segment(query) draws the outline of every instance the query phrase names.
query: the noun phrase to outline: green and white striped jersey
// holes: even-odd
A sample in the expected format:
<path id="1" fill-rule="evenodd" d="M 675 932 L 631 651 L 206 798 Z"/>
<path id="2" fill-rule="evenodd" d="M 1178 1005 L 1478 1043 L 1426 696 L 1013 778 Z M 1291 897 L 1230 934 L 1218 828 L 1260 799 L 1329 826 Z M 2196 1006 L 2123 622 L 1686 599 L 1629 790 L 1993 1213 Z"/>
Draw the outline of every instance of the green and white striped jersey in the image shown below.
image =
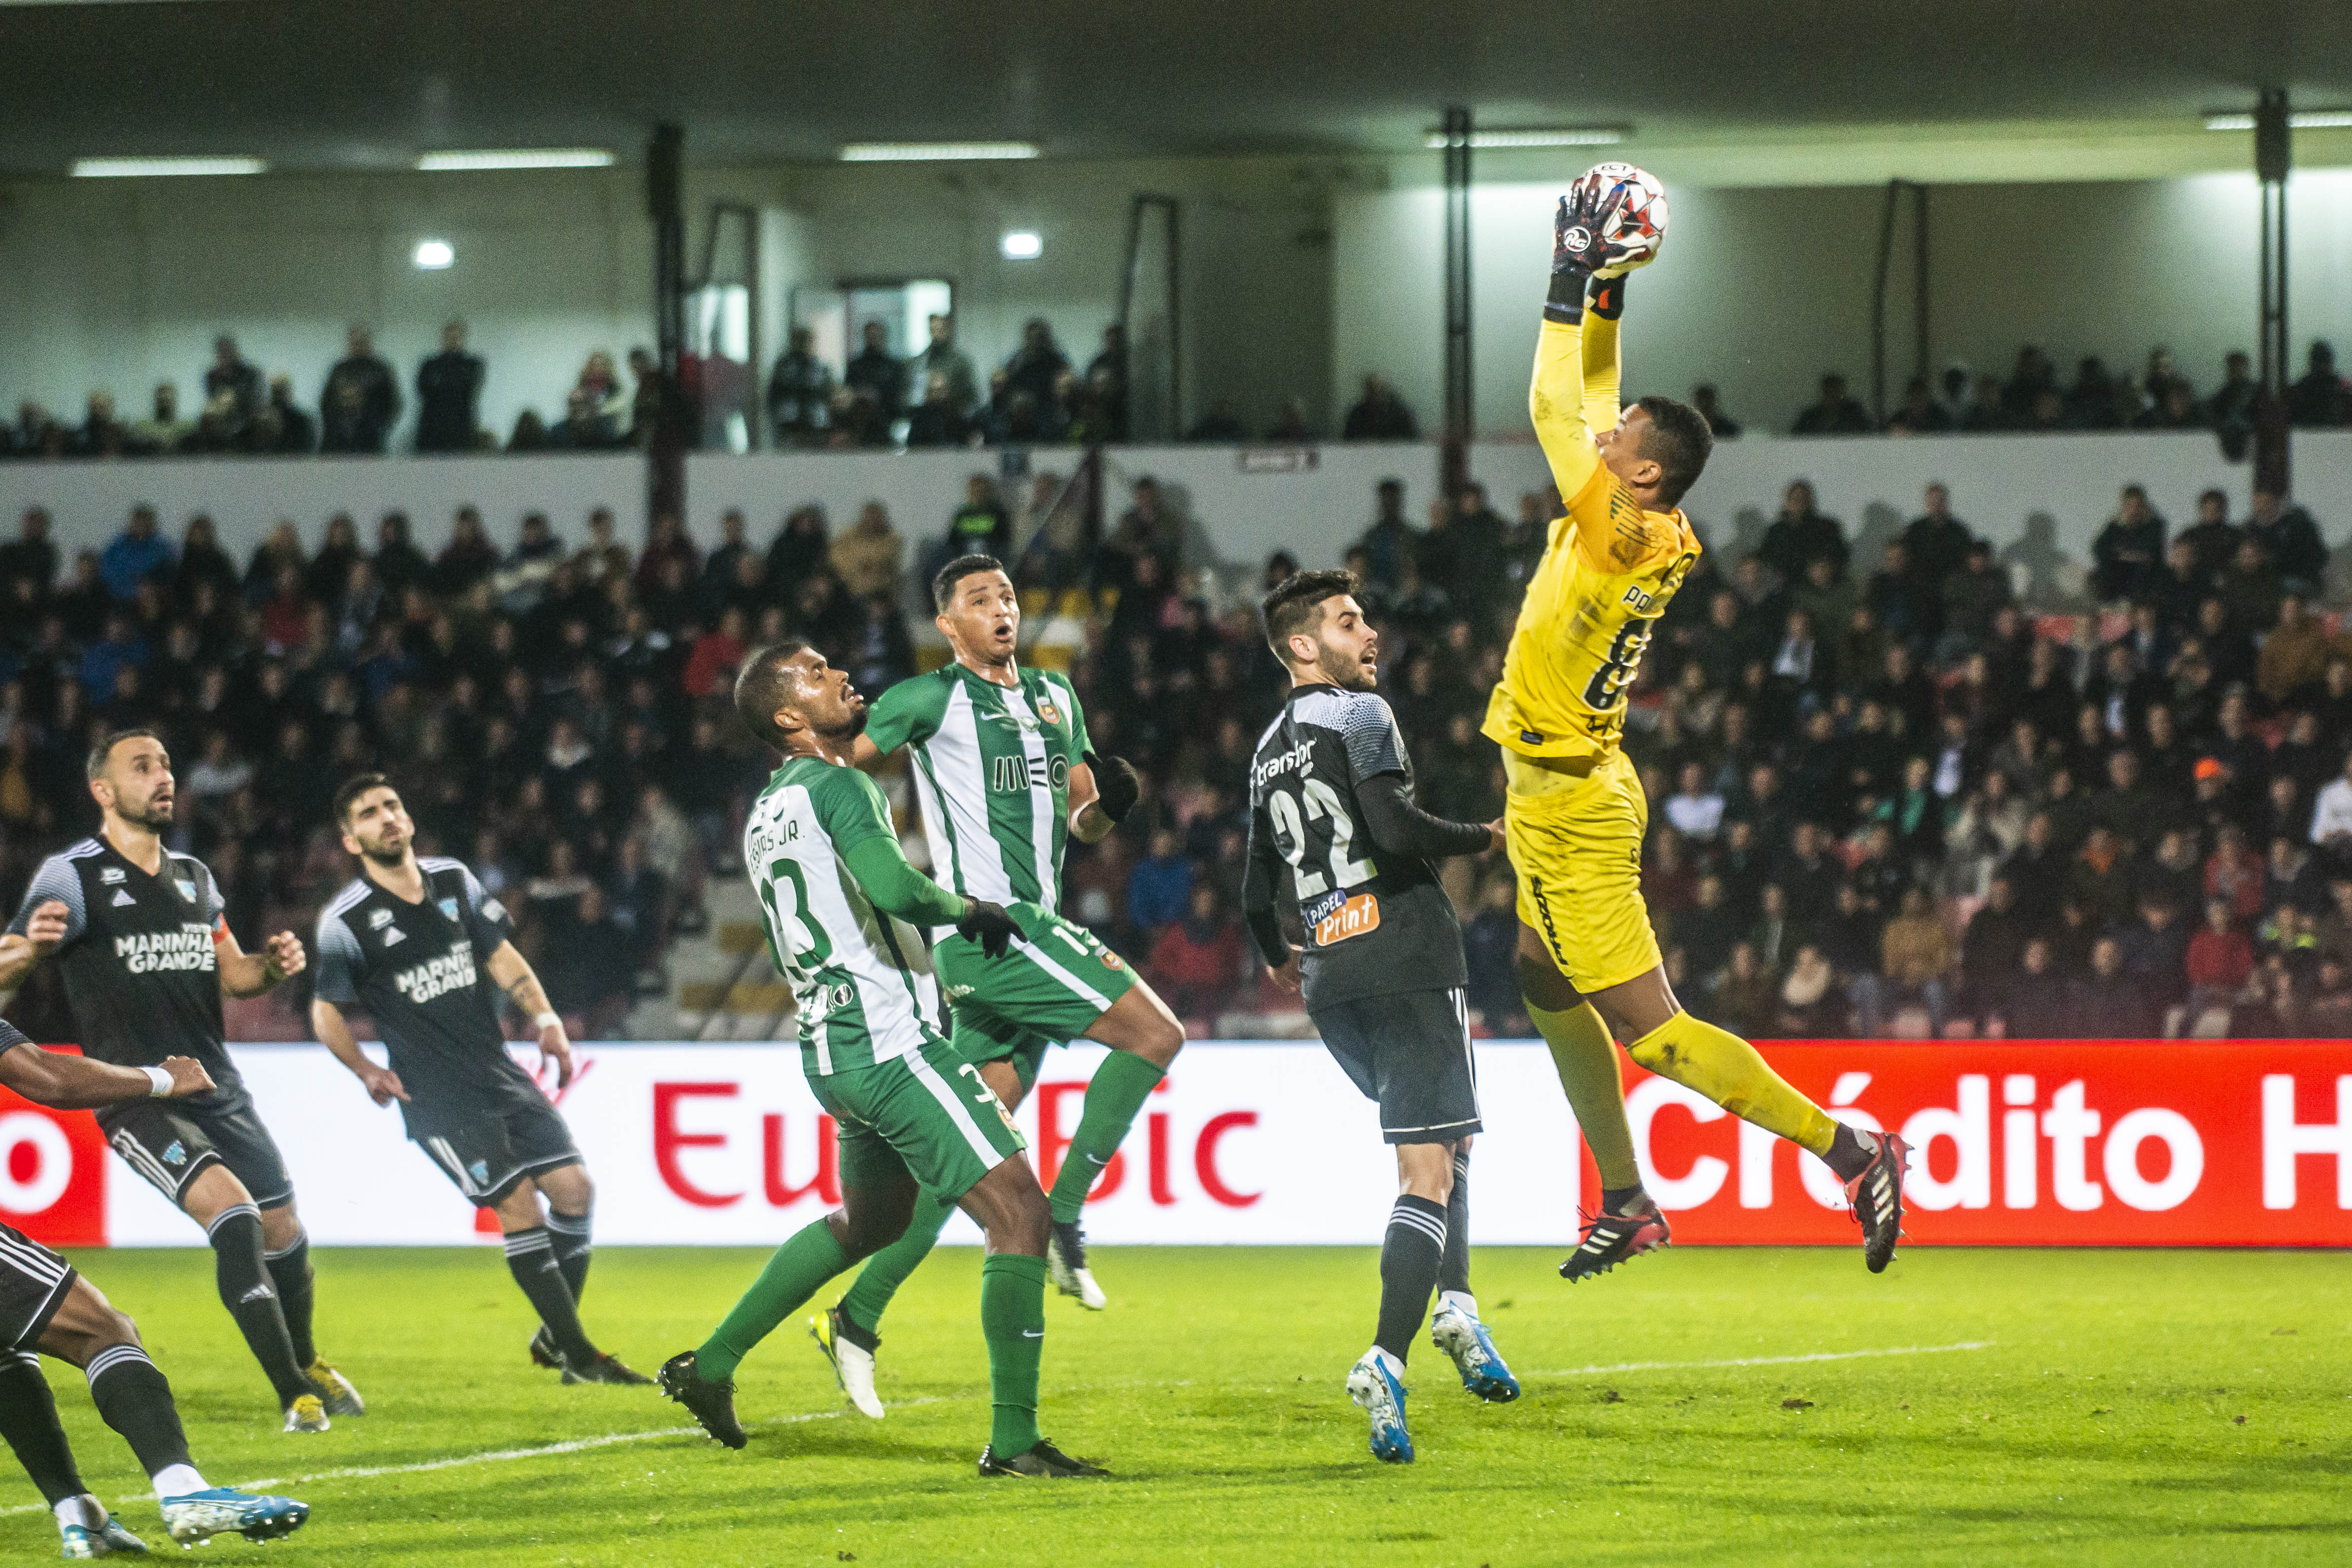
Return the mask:
<path id="1" fill-rule="evenodd" d="M 804 1071 L 824 1076 L 902 1057 L 941 1037 L 940 999 L 925 937 L 916 927 L 876 907 L 852 874 L 845 858 L 857 844 L 880 836 L 897 846 L 886 803 L 876 785 L 856 768 L 802 756 L 777 769 L 750 811 L 744 836 L 745 866 L 763 909 L 772 958 L 795 995 Z"/>
<path id="2" fill-rule="evenodd" d="M 1089 748 L 1083 715 L 1070 683 L 1060 674 L 1020 668 L 1017 687 L 1001 686 L 952 662 L 940 670 L 896 684 L 871 706 L 866 734 L 885 754 L 905 745 L 911 752 L 916 792 L 938 882 L 955 892 L 1000 904 L 1030 901 L 1057 913 L 1061 865 L 1067 835 L 1069 772 Z"/>

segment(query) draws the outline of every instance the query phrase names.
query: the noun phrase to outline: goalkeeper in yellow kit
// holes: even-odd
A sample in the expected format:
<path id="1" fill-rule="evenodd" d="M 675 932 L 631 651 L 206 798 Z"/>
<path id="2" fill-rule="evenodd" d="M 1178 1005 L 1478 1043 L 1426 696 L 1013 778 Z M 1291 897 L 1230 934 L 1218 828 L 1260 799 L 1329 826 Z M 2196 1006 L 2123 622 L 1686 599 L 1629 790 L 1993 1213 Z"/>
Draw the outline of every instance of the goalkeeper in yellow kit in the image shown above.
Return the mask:
<path id="1" fill-rule="evenodd" d="M 1628 212 L 1625 186 L 1606 164 L 1584 176 L 1559 205 L 1551 281 L 1530 390 L 1530 413 L 1567 511 L 1551 523 L 1545 553 L 1530 581 L 1483 729 L 1502 749 L 1508 784 L 1505 821 L 1510 857 L 1518 876 L 1518 967 L 1526 997 L 1601 1176 L 1603 1201 L 1560 1273 L 1580 1281 L 1670 1240 L 1669 1227 L 1641 1185 L 1612 1031 L 1636 1061 L 1820 1155 L 1844 1182 L 1874 1273 L 1890 1260 L 1900 1228 L 1904 1142 L 1839 1124 L 1776 1074 L 1748 1042 L 1683 1010 L 1666 980 L 1638 883 L 1648 809 L 1635 770 L 1620 747 L 1627 697 L 1654 624 L 1700 553 L 1700 541 L 1676 504 L 1700 475 L 1713 444 L 1710 428 L 1694 409 L 1668 398 L 1646 397 L 1620 413 L 1618 337 L 1627 272 L 1651 257 L 1658 234 Z"/>

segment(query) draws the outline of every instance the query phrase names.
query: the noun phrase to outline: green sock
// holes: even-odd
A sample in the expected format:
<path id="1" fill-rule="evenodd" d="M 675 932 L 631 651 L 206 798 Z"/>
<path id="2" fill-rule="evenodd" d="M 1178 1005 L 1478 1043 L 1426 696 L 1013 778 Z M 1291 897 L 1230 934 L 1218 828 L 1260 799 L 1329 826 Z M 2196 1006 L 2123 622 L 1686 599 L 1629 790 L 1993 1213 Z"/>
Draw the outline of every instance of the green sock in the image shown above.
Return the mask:
<path id="1" fill-rule="evenodd" d="M 805 1226 L 776 1249 L 758 1278 L 696 1354 L 697 1369 L 704 1379 L 716 1382 L 730 1379 L 744 1356 L 828 1281 L 847 1269 L 850 1260 L 823 1218 Z"/>
<path id="2" fill-rule="evenodd" d="M 1113 1050 L 1097 1069 L 1086 1092 L 1080 1121 L 1049 1194 L 1052 1217 L 1060 1222 L 1078 1219 L 1088 1192 L 1119 1145 L 1148 1097 L 1164 1075 L 1161 1068 L 1129 1051 Z"/>
<path id="3" fill-rule="evenodd" d="M 845 1317 L 866 1333 L 877 1334 L 880 1319 L 899 1288 L 934 1248 L 940 1233 L 957 1206 L 924 1188 L 917 1199 L 909 1224 L 900 1239 L 875 1254 L 866 1261 L 839 1305 Z"/>
<path id="4" fill-rule="evenodd" d="M 981 1317 L 990 1361 L 992 1415 L 991 1446 L 997 1458 L 1006 1458 L 1025 1452 L 1040 1440 L 1036 1409 L 1045 1323 L 1043 1302 L 1046 1269 L 1042 1258 L 1001 1253 L 987 1257 L 982 1264 Z"/>

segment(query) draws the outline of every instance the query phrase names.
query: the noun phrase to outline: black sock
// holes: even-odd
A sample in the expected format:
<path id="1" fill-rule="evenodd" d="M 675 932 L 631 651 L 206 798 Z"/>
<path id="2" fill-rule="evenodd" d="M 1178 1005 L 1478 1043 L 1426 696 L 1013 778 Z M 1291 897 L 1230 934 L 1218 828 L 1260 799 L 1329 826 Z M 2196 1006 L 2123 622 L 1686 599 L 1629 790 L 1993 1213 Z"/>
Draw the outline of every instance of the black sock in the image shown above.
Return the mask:
<path id="1" fill-rule="evenodd" d="M 1446 1239 L 1447 1218 L 1444 1206 L 1408 1194 L 1396 1199 L 1381 1254 L 1381 1295 L 1375 1344 L 1404 1363 L 1435 1287 Z"/>
<path id="2" fill-rule="evenodd" d="M 1872 1135 L 1867 1141 L 1853 1128 L 1842 1123 L 1837 1125 L 1832 1148 L 1822 1158 L 1841 1181 L 1850 1181 L 1862 1175 L 1877 1153 L 1877 1139 Z"/>
<path id="3" fill-rule="evenodd" d="M 554 1246 L 556 1258 L 575 1305 L 583 1298 L 592 1249 L 591 1235 L 593 1212 L 572 1215 L 551 1208 L 544 1222 Z"/>
<path id="4" fill-rule="evenodd" d="M 257 1209 L 250 1204 L 236 1204 L 218 1214 L 208 1229 L 208 1238 L 216 1254 L 216 1278 L 220 1296 L 274 1387 L 282 1410 L 299 1396 L 319 1394 L 297 1359 L 282 1307 L 263 1257 L 261 1224 Z"/>
<path id="5" fill-rule="evenodd" d="M 190 1453 L 167 1378 L 138 1345 L 110 1345 L 92 1358 L 86 1371 L 93 1400 L 105 1422 L 127 1441 L 143 1470 L 154 1477 L 168 1467 L 191 1465 Z"/>
<path id="6" fill-rule="evenodd" d="M 310 1260 L 307 1233 L 299 1233 L 295 1242 L 286 1249 L 264 1254 L 268 1270 L 277 1290 L 297 1364 L 307 1369 L 318 1357 L 312 1332 L 314 1300 L 314 1278 Z"/>
<path id="7" fill-rule="evenodd" d="M 1437 1285 L 1441 1291 L 1470 1294 L 1467 1183 L 1469 1162 L 1466 1152 L 1454 1155 L 1453 1185 L 1446 1208 L 1446 1233 Z"/>
<path id="8" fill-rule="evenodd" d="M 0 1353 L 0 1433 L 49 1506 L 87 1493 L 80 1478 L 37 1356 L 28 1352 Z"/>
<path id="9" fill-rule="evenodd" d="M 1628 1206 L 1642 1197 L 1643 1188 L 1637 1185 L 1630 1187 L 1612 1189 L 1604 1188 L 1601 1197 L 1601 1206 L 1604 1212 L 1614 1214 L 1625 1213 Z"/>
<path id="10" fill-rule="evenodd" d="M 548 1230 L 536 1227 L 507 1234 L 504 1242 L 509 1270 L 565 1359 L 582 1367 L 595 1360 L 599 1354 L 582 1329 L 572 1291 L 557 1260 Z"/>

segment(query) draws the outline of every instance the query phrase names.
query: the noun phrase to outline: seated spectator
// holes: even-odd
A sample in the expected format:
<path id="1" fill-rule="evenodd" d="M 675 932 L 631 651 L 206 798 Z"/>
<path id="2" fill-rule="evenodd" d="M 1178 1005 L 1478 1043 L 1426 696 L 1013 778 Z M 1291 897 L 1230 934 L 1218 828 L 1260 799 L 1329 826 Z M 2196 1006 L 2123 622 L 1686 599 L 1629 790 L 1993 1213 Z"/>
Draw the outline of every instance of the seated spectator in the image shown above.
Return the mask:
<path id="1" fill-rule="evenodd" d="M 2326 340 L 2315 340 L 2309 346 L 2305 373 L 2287 390 L 2286 413 L 2292 424 L 2307 427 L 2331 427 L 2352 423 L 2352 385 L 2337 371 L 2334 350 Z"/>
<path id="2" fill-rule="evenodd" d="M 1915 376 L 1906 384 L 1904 401 L 1888 417 L 1884 427 L 1887 434 L 1919 435 L 1945 433 L 1951 428 L 1951 416 L 1936 400 L 1926 376 Z"/>
<path id="3" fill-rule="evenodd" d="M 2068 428 L 2078 430 L 2105 430 L 2117 426 L 2117 382 L 2110 376 L 2099 356 L 2087 356 L 2079 361 L 2076 381 L 2063 392 L 2063 420 Z"/>
<path id="4" fill-rule="evenodd" d="M 1056 343 L 1050 325 L 1042 316 L 1024 322 L 1021 344 L 1002 367 L 1003 398 L 1026 397 L 1033 411 L 1055 402 L 1056 382 L 1072 372 L 1070 362 Z"/>
<path id="5" fill-rule="evenodd" d="M 1707 423 L 1714 436 L 1718 440 L 1733 439 L 1740 435 L 1743 426 L 1722 409 L 1718 390 L 1713 383 L 1701 383 L 1692 388 L 1691 405 Z"/>
<path id="6" fill-rule="evenodd" d="M 2189 986 L 2189 1003 L 2192 1014 L 2215 1007 L 2227 1008 L 2244 986 L 2255 967 L 2252 943 L 2233 925 L 2231 904 L 2218 896 L 2206 903 L 2204 926 L 2187 943 L 2184 971 Z"/>
<path id="7" fill-rule="evenodd" d="M 988 475 L 975 473 L 966 478 L 965 497 L 951 517 L 944 546 L 949 559 L 971 554 L 985 554 L 1002 560 L 1012 558 L 1012 521 L 994 482 Z"/>
<path id="8" fill-rule="evenodd" d="M 1875 425 L 1868 410 L 1849 393 L 1844 376 L 1832 371 L 1822 377 L 1819 400 L 1798 415 L 1791 434 L 1801 436 L 1871 434 Z"/>
<path id="9" fill-rule="evenodd" d="M 2018 965 L 1999 989 L 1983 1027 L 1988 1038 L 2063 1038 L 2070 1031 L 2074 1009 L 2065 982 L 2056 967 L 2054 946 L 2049 938 L 2036 935 L 2026 941 Z"/>
<path id="10" fill-rule="evenodd" d="M 1779 576 L 1783 584 L 1792 584 L 1805 579 L 1810 563 L 1818 559 L 1830 561 L 1834 578 L 1843 580 L 1851 553 L 1840 520 L 1817 511 L 1815 493 L 1810 482 L 1799 479 L 1787 486 L 1782 508 L 1764 534 L 1756 553 L 1758 559 Z"/>
<path id="11" fill-rule="evenodd" d="M 2071 1038 L 2149 1038 L 2159 1033 L 2163 1019 L 2158 1002 L 2126 971 L 2121 942 L 2111 936 L 2100 936 L 2092 946 L 2088 975 L 2074 987 L 2067 1033 Z"/>
<path id="12" fill-rule="evenodd" d="M 2118 509 L 2094 540 L 2093 593 L 2102 601 L 2109 603 L 2140 598 L 2154 586 L 2165 549 L 2166 522 L 2149 504 L 2145 487 L 2136 484 L 2124 486 Z"/>
<path id="13" fill-rule="evenodd" d="M 1708 1019 L 1748 1040 L 1772 1039 L 1779 1014 L 1781 986 L 1777 977 L 1763 967 L 1753 946 L 1744 941 L 1733 946 L 1727 967 L 1712 986 Z"/>
<path id="14" fill-rule="evenodd" d="M 1678 791 L 1664 802 L 1664 812 L 1675 828 L 1687 838 L 1711 842 L 1720 827 L 1725 809 L 1724 797 L 1706 784 L 1705 767 L 1695 761 L 1682 768 Z"/>
<path id="15" fill-rule="evenodd" d="M 1265 442 L 1296 444 L 1310 444 L 1319 438 L 1308 417 L 1304 400 L 1292 398 L 1286 401 L 1281 413 L 1272 425 L 1267 428 L 1265 436 Z"/>
<path id="16" fill-rule="evenodd" d="M 1836 988 L 1837 975 L 1820 947 L 1809 942 L 1800 947 L 1780 989 L 1778 1028 L 1770 1032 L 1781 1038 L 1821 1039 L 1843 1034 L 1845 1028 L 1843 1001 Z"/>
<path id="17" fill-rule="evenodd" d="M 906 442 L 909 449 L 969 445 L 972 427 L 965 415 L 955 404 L 951 381 L 944 371 L 932 371 L 922 380 L 922 400 L 910 411 Z"/>
<path id="18" fill-rule="evenodd" d="M 2329 552 L 2311 515 L 2304 507 L 2291 504 L 2273 487 L 2258 484 L 2253 492 L 2251 516 L 2242 527 L 2242 535 L 2261 543 L 2270 567 L 2281 576 L 2284 589 L 2311 600 L 2323 591 Z"/>
<path id="19" fill-rule="evenodd" d="M 1193 880 L 1192 864 L 1179 852 L 1179 841 L 1173 830 L 1162 827 L 1152 831 L 1148 856 L 1136 863 L 1129 876 L 1127 903 L 1129 919 L 1138 934 L 1155 942 L 1160 930 L 1183 916 L 1190 904 Z"/>
<path id="20" fill-rule="evenodd" d="M 1341 438 L 1348 441 L 1411 441 L 1419 439 L 1419 427 L 1413 415 L 1384 377 L 1373 374 L 1364 377 L 1362 396 L 1346 413 Z"/>
<path id="21" fill-rule="evenodd" d="M 1881 936 L 1881 960 L 1890 1001 L 1917 998 L 1927 1009 L 1931 1034 L 1942 1034 L 1948 1008 L 1947 978 L 1954 965 L 1954 952 L 1949 934 L 1933 911 L 1924 890 L 1915 887 L 1904 893 L 1898 915 L 1885 925 Z"/>
<path id="22" fill-rule="evenodd" d="M 1165 926 L 1151 946 L 1148 969 L 1153 986 L 1180 1018 L 1214 1019 L 1227 1006 L 1241 979 L 1244 962 L 1241 928 L 1213 883 L 1201 883 L 1190 889 L 1184 917 Z"/>
<path id="23" fill-rule="evenodd" d="M 160 534 L 156 511 L 152 506 L 142 505 L 132 507 L 126 528 L 110 541 L 100 558 L 105 587 L 115 601 L 125 604 L 136 598 L 139 584 L 171 570 L 175 558 L 172 545 Z"/>
<path id="24" fill-rule="evenodd" d="M 822 444 L 828 426 L 835 383 L 832 371 L 814 351 L 814 334 L 811 328 L 796 325 L 790 333 L 788 347 L 774 364 L 766 390 L 768 413 L 773 444 L 782 449 Z"/>
<path id="25" fill-rule="evenodd" d="M 908 380 L 907 367 L 887 350 L 888 325 L 879 319 L 868 319 L 862 328 L 862 350 L 849 361 L 843 376 L 843 387 L 854 394 L 863 392 L 870 395 L 886 425 L 900 417 L 905 405 Z"/>
<path id="26" fill-rule="evenodd" d="M 890 594 L 898 586 L 905 543 L 891 524 L 887 510 L 880 501 L 867 501 L 861 509 L 856 522 L 831 543 L 828 559 L 833 571 L 847 593 L 860 600 Z"/>
<path id="27" fill-rule="evenodd" d="M 180 416 L 175 383 L 160 382 L 153 392 L 151 417 L 132 423 L 129 430 L 133 449 L 144 455 L 170 455 L 177 453 L 194 429 L 194 422 Z"/>
<path id="28" fill-rule="evenodd" d="M 215 340 L 213 364 L 205 371 L 203 381 L 205 402 L 226 396 L 226 413 L 231 435 L 263 401 L 264 384 L 259 371 L 241 357 L 235 338 L 225 333 Z"/>

